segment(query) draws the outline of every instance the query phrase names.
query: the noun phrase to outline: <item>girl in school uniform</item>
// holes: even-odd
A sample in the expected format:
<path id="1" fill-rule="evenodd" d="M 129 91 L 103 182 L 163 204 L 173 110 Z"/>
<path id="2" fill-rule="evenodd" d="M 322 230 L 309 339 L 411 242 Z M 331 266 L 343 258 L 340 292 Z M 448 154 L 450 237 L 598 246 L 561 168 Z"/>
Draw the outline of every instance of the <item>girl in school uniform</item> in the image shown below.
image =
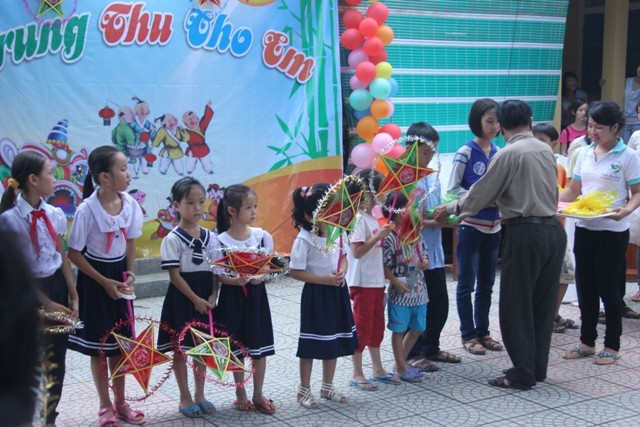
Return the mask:
<path id="1" fill-rule="evenodd" d="M 125 377 L 114 378 L 113 385 L 115 401 L 111 400 L 106 376 L 99 357 L 102 338 L 119 322 L 128 319 L 126 300 L 120 298 L 120 291 L 131 292 L 135 282 L 134 266 L 135 258 L 135 239 L 141 235 L 143 216 L 140 206 L 126 191 L 131 179 L 126 156 L 112 146 L 102 146 L 93 150 L 88 158 L 89 173 L 85 182 L 83 194 L 84 201 L 78 208 L 72 226 L 69 242 L 69 258 L 78 268 L 77 287 L 79 298 L 79 314 L 85 326 L 69 338 L 69 348 L 91 357 L 91 370 L 101 406 L 98 413 L 100 426 L 109 427 L 119 426 L 119 418 L 130 424 L 141 425 L 146 421 L 141 411 L 131 409 L 124 399 Z M 121 358 L 121 353 L 112 335 L 104 341 L 103 350 L 110 369 L 114 370 Z M 121 335 L 131 337 L 131 330 L 127 325 L 114 331 Z M 93 181 L 98 185 L 94 192 Z M 123 283 L 123 272 L 127 280 Z"/>
<path id="2" fill-rule="evenodd" d="M 189 322 L 209 323 L 208 311 L 214 307 L 217 294 L 217 283 L 213 274 L 204 260 L 204 252 L 211 243 L 212 237 L 207 229 L 200 227 L 199 222 L 204 212 L 205 190 L 201 183 L 192 177 L 185 177 L 175 182 L 171 190 L 172 206 L 179 218 L 179 223 L 162 241 L 161 248 L 162 268 L 168 270 L 171 282 L 163 304 L 161 322 L 177 332 L 182 331 Z M 198 363 L 194 364 L 194 376 L 195 392 L 193 398 L 189 390 L 185 355 L 174 353 L 174 371 L 180 394 L 179 412 L 187 417 L 192 418 L 215 412 L 215 406 L 204 397 L 204 366 Z M 162 328 L 158 337 L 158 349 L 165 352 L 173 350 L 172 336 Z M 182 350 L 191 348 L 195 345 L 190 333 L 186 333 L 182 345 Z"/>
<path id="3" fill-rule="evenodd" d="M 52 165 L 45 157 L 35 152 L 23 151 L 16 156 L 12 163 L 10 186 L 3 195 L 0 205 L 0 229 L 12 232 L 19 241 L 19 246 L 24 250 L 31 274 L 38 286 L 40 301 L 48 312 L 62 312 L 75 318 L 78 314 L 78 295 L 73 281 L 73 277 L 61 237 L 66 232 L 67 221 L 63 211 L 44 202 L 43 198 L 51 195 L 54 189 L 55 178 L 52 173 Z M 68 334 L 48 334 L 43 337 L 43 348 L 46 354 L 50 352 L 50 362 L 54 364 L 52 374 L 54 385 L 49 391 L 51 396 L 61 396 L 65 373 L 65 362 Z M 49 412 L 43 415 L 47 426 L 54 425 L 58 413 L 56 409 L 59 399 L 54 401 Z"/>
<path id="4" fill-rule="evenodd" d="M 252 359 L 254 368 L 252 401 L 248 400 L 245 387 L 241 385 L 244 380 L 244 372 L 234 372 L 237 399 L 233 403 L 236 409 L 242 411 L 259 411 L 266 414 L 275 414 L 276 407 L 272 400 L 265 397 L 263 393 L 263 387 L 266 369 L 266 357 L 275 354 L 272 322 L 265 281 L 255 279 L 248 281 L 241 276 L 231 277 L 220 272 L 219 277 L 222 284 L 216 312 L 216 320 L 235 339 L 244 345 Z M 222 250 L 226 247 L 233 248 L 262 248 L 273 252 L 274 245 L 272 236 L 266 230 L 250 226 L 256 221 L 258 202 L 256 194 L 248 186 L 237 184 L 226 188 L 218 206 L 217 217 L 217 230 L 219 234 L 215 240 L 215 246 Z"/>
<path id="5" fill-rule="evenodd" d="M 307 187 L 296 188 L 293 193 L 292 221 L 299 233 L 294 241 L 290 258 L 290 274 L 292 278 L 305 282 L 301 299 L 301 324 L 297 355 L 300 359 L 300 384 L 296 398 L 302 407 L 317 409 L 319 405 L 312 394 L 310 382 L 314 358 L 324 361 L 320 397 L 339 403 L 347 403 L 348 398 L 332 386 L 338 357 L 352 355 L 358 347 L 358 343 L 345 276 L 347 268 L 346 255 L 339 258 L 338 248 L 327 254 L 317 248 L 325 245 L 325 237 L 314 237 L 312 233 L 312 217 L 320 202 L 329 189 L 329 185 L 322 183 Z M 319 224 L 321 235 L 326 236 L 326 225 Z"/>

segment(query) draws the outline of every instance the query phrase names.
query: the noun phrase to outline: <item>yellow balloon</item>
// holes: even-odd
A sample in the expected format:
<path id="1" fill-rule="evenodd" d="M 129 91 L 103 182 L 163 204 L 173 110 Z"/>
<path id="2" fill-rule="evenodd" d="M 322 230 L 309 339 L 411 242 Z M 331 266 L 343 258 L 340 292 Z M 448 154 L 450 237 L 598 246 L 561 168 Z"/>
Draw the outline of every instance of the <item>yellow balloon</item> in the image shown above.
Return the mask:
<path id="1" fill-rule="evenodd" d="M 393 68 L 390 63 L 384 61 L 377 64 L 376 65 L 376 77 L 379 78 L 383 78 L 387 79 L 391 77 L 393 73 Z"/>

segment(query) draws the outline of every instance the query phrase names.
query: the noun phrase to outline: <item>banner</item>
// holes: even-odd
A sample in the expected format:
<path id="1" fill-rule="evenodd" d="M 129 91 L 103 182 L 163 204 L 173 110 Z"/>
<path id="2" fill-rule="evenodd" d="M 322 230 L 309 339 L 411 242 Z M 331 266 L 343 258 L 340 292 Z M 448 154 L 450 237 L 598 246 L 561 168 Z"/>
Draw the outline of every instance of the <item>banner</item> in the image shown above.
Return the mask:
<path id="1" fill-rule="evenodd" d="M 341 110 L 337 2 L 272 0 L 155 0 L 151 2 L 54 0 L 6 0 L 0 18 L 0 89 L 3 101 L 0 105 L 0 180 L 6 189 L 12 160 L 20 150 L 35 150 L 49 157 L 55 166 L 56 188 L 48 202 L 62 207 L 71 222 L 81 198 L 89 152 L 100 145 L 114 145 L 128 157 L 132 180 L 128 190 L 145 211 L 144 235 L 137 240 L 138 257 L 159 256 L 160 242 L 177 222 L 169 199 L 171 185 L 182 176 L 191 175 L 201 181 L 207 191 L 208 202 L 202 225 L 210 229 L 215 227 L 217 206 L 225 186 L 245 182 L 259 195 L 258 225 L 273 233 L 278 251 L 289 252 L 295 231 L 290 223 L 291 193 L 295 187 L 321 182 L 334 182 L 341 174 Z"/>

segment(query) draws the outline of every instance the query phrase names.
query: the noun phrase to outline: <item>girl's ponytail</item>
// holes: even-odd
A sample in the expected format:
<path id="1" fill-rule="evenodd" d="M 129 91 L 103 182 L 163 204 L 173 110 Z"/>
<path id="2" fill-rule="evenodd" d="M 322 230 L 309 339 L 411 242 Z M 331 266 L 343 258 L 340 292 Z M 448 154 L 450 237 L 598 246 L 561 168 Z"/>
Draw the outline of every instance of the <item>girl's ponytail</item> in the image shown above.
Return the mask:
<path id="1" fill-rule="evenodd" d="M 0 214 L 10 209 L 14 206 L 17 196 L 18 189 L 13 186 L 18 183 L 11 177 L 10 180 L 9 187 L 5 191 L 2 196 L 0 203 Z"/>
<path id="2" fill-rule="evenodd" d="M 92 175 L 90 171 L 88 171 L 86 176 L 85 178 L 82 195 L 83 200 L 91 196 L 95 189 Z"/>
<path id="3" fill-rule="evenodd" d="M 20 151 L 12 161 L 11 170 L 11 177 L 9 180 L 9 186 L 4 193 L 0 202 L 0 213 L 12 208 L 15 203 L 18 191 L 28 192 L 27 184 L 30 175 L 40 175 L 47 160 L 43 155 L 33 151 Z"/>

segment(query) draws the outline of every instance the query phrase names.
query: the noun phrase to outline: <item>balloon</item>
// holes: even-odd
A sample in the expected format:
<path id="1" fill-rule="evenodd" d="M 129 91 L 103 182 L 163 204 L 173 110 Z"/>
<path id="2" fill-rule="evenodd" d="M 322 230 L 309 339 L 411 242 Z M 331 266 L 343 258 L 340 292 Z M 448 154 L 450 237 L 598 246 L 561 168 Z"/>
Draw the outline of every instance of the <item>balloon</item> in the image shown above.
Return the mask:
<path id="1" fill-rule="evenodd" d="M 364 168 L 368 168 L 372 166 L 372 164 L 375 154 L 370 144 L 362 143 L 357 145 L 352 149 L 351 154 L 351 159 L 354 165 Z"/>
<path id="2" fill-rule="evenodd" d="M 375 65 L 368 61 L 364 61 L 359 64 L 358 65 L 355 70 L 355 74 L 359 80 L 363 82 L 368 83 L 372 82 L 375 78 L 376 74 L 376 69 Z"/>
<path id="3" fill-rule="evenodd" d="M 366 53 L 370 56 L 375 56 L 381 53 L 383 49 L 383 45 L 381 40 L 377 37 L 371 37 L 366 40 L 363 47 Z M 347 30 L 345 31 L 351 31 Z"/>
<path id="4" fill-rule="evenodd" d="M 376 66 L 377 74 L 376 72 L 376 77 L 387 79 L 390 78 L 393 72 L 393 69 L 390 63 L 389 63 L 385 61 L 383 62 L 379 62 Z"/>
<path id="5" fill-rule="evenodd" d="M 387 61 L 388 57 L 388 53 L 387 53 L 386 49 L 383 48 L 380 54 L 372 56 L 370 56 L 370 62 L 377 64 L 384 61 Z"/>
<path id="6" fill-rule="evenodd" d="M 394 139 L 390 135 L 386 133 L 379 133 L 373 137 L 372 145 L 374 152 L 382 154 L 387 154 L 392 148 Z"/>
<path id="7" fill-rule="evenodd" d="M 390 157 L 397 158 L 398 158 L 403 154 L 405 153 L 406 149 L 407 148 L 399 144 L 395 144 L 389 151 L 386 155 Z"/>
<path id="8" fill-rule="evenodd" d="M 385 118 L 388 117 L 390 108 L 389 103 L 385 100 L 381 99 L 377 99 L 372 102 L 370 107 L 371 115 L 377 119 Z"/>
<path id="9" fill-rule="evenodd" d="M 375 170 L 376 170 L 381 173 L 385 176 L 387 176 L 389 172 L 387 168 L 386 167 L 384 162 L 380 156 L 378 156 L 378 159 L 375 164 Z"/>
<path id="10" fill-rule="evenodd" d="M 354 69 L 356 68 L 358 64 L 365 61 L 369 61 L 369 58 L 362 48 L 358 48 L 349 53 L 348 58 L 348 63 L 350 67 Z"/>
<path id="11" fill-rule="evenodd" d="M 401 130 L 399 126 L 393 123 L 388 123 L 381 127 L 379 132 L 383 132 L 388 134 L 391 135 L 394 140 L 401 138 L 402 134 Z"/>
<path id="12" fill-rule="evenodd" d="M 372 209 L 372 216 L 373 214 L 374 218 L 379 219 L 384 217 L 383 213 L 382 208 L 381 206 L 376 204 Z"/>
<path id="13" fill-rule="evenodd" d="M 351 106 L 354 110 L 365 110 L 369 108 L 373 100 L 373 98 L 371 94 L 368 90 L 364 89 L 356 89 L 350 94 L 349 98 L 349 102 Z"/>
<path id="14" fill-rule="evenodd" d="M 366 116 L 359 120 L 356 128 L 358 134 L 362 139 L 367 140 L 372 139 L 375 135 L 379 128 L 379 123 L 374 117 L 370 116 Z"/>
<path id="15" fill-rule="evenodd" d="M 362 14 L 358 10 L 354 9 L 349 9 L 344 12 L 343 18 L 343 23 L 346 28 L 350 28 L 357 29 L 360 23 L 364 18 Z"/>
<path id="16" fill-rule="evenodd" d="M 363 0 L 345 0 L 345 4 L 346 3 L 351 6 L 355 6 L 359 5 L 362 1 Z"/>
<path id="17" fill-rule="evenodd" d="M 354 116 L 359 120 L 363 118 L 364 117 L 371 115 L 371 113 L 370 109 L 365 109 L 367 110 L 355 110 L 354 112 Z"/>
<path id="18" fill-rule="evenodd" d="M 392 28 L 386 25 L 380 25 L 375 35 L 381 40 L 384 46 L 388 45 L 393 41 L 394 37 L 394 33 Z"/>
<path id="19" fill-rule="evenodd" d="M 351 28 L 347 28 L 342 34 L 340 38 L 341 43 L 345 48 L 349 50 L 353 50 L 358 48 L 363 44 L 364 39 L 358 30 Z"/>
<path id="20" fill-rule="evenodd" d="M 378 24 L 375 19 L 369 18 L 365 18 L 360 22 L 358 27 L 360 34 L 364 37 L 371 37 L 375 36 L 378 30 Z"/>
<path id="21" fill-rule="evenodd" d="M 366 13 L 367 18 L 372 18 L 377 21 L 377 23 L 381 25 L 388 19 L 389 13 L 387 6 L 382 3 L 375 3 L 377 4 L 370 5 Z"/>
<path id="22" fill-rule="evenodd" d="M 350 78 L 349 85 L 351 89 L 351 90 L 362 89 L 364 89 L 368 87 L 368 83 L 362 82 L 357 78 L 358 77 L 354 75 Z"/>
<path id="23" fill-rule="evenodd" d="M 396 80 L 392 77 L 388 78 L 388 80 L 390 84 L 392 89 L 391 90 L 390 96 L 393 97 L 397 94 L 398 88 L 398 84 Z"/>
<path id="24" fill-rule="evenodd" d="M 369 84 L 369 90 L 372 96 L 377 99 L 385 99 L 389 97 L 391 90 L 391 86 L 387 80 L 383 78 L 376 78 Z"/>
<path id="25" fill-rule="evenodd" d="M 393 103 L 388 99 L 386 101 L 388 105 L 389 109 L 386 116 L 382 117 L 384 118 L 388 118 L 392 116 L 395 110 L 395 107 Z"/>

